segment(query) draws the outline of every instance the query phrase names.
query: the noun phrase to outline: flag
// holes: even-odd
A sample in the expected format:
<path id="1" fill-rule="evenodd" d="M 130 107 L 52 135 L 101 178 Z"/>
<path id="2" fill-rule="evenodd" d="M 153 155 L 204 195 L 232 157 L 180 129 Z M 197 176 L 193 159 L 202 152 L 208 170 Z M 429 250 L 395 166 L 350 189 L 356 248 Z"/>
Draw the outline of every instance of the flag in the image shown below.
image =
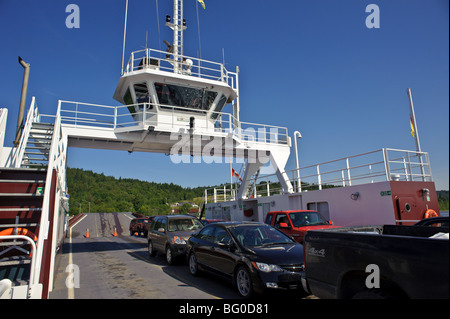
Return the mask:
<path id="1" fill-rule="evenodd" d="M 202 5 L 203 9 L 206 9 L 205 5 L 204 0 L 196 0 Z"/>
<path id="2" fill-rule="evenodd" d="M 236 171 L 232 168 L 232 177 L 235 176 L 242 182 L 243 180 L 242 179 Z"/>
<path id="3" fill-rule="evenodd" d="M 410 124 L 411 130 L 410 132 L 413 137 L 415 137 L 415 133 L 413 119 L 411 115 L 410 118 Z"/>

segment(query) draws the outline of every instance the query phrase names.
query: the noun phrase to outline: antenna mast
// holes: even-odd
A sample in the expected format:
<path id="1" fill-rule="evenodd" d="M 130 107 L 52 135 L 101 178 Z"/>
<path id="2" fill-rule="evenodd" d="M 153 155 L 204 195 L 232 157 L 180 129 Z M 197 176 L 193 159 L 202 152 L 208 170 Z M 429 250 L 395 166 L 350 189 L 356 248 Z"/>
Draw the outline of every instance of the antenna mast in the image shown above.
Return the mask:
<path id="1" fill-rule="evenodd" d="M 170 27 L 173 31 L 173 47 L 174 65 L 174 69 L 175 73 L 181 72 L 181 67 L 183 52 L 183 32 L 186 28 L 186 22 L 183 18 L 183 0 L 174 0 L 173 24 L 170 20 L 170 16 L 167 17 L 166 22 L 166 26 Z"/>
<path id="2" fill-rule="evenodd" d="M 128 0 L 126 0 L 125 20 L 124 25 L 123 45 L 122 60 L 121 75 L 123 75 L 124 60 L 125 48 L 126 35 L 127 21 L 128 4 Z"/>

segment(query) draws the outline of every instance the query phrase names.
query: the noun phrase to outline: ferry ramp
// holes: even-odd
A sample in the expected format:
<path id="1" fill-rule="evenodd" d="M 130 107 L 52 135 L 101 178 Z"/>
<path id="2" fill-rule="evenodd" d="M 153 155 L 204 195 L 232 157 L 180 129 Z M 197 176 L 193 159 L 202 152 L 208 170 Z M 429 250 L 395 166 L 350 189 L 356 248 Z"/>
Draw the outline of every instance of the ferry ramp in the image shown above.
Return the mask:
<path id="1" fill-rule="evenodd" d="M 186 261 L 180 260 L 176 265 L 168 265 L 163 255 L 150 258 L 147 252 L 147 238 L 129 235 L 129 223 L 133 216 L 129 213 L 89 213 L 69 230 L 66 240 L 55 270 L 55 281 L 53 291 L 49 294 L 49 299 L 197 299 L 238 298 L 237 294 L 230 283 L 214 280 L 209 276 L 193 277 L 189 272 Z M 117 231 L 117 236 L 114 236 L 114 227 Z M 85 235 L 89 228 L 89 238 Z"/>

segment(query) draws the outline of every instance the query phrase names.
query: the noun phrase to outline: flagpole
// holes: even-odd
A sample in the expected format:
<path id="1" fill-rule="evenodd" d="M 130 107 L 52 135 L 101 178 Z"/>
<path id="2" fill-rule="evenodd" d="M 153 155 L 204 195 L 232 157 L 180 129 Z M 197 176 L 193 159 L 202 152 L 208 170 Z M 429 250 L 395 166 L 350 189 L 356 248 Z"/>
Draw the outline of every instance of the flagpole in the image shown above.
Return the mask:
<path id="1" fill-rule="evenodd" d="M 409 100 L 410 106 L 411 116 L 413 124 L 414 134 L 416 144 L 416 148 L 417 152 L 421 152 L 421 148 L 420 144 L 419 135 L 417 127 L 415 114 L 413 102 L 412 98 L 411 89 L 409 88 L 407 88 L 407 92 Z"/>
<path id="2" fill-rule="evenodd" d="M 233 196 L 232 191 L 233 193 L 233 185 L 232 178 L 233 180 L 232 167 L 232 160 L 230 160 L 230 195 Z"/>
<path id="3" fill-rule="evenodd" d="M 412 98 L 411 89 L 407 87 L 407 92 L 410 104 L 410 109 L 414 132 L 414 136 L 416 144 L 417 155 L 419 160 L 421 173 L 422 175 L 422 180 L 425 181 L 425 171 L 423 162 L 422 158 L 421 149 L 418 130 L 417 127 L 415 114 L 413 102 Z"/>

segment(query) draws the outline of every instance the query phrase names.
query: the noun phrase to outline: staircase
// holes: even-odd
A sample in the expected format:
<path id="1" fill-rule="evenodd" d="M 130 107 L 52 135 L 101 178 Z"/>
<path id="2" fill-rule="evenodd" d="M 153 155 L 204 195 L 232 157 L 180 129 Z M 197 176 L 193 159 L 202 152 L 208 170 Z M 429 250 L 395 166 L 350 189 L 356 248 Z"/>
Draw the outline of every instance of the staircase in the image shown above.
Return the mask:
<path id="1" fill-rule="evenodd" d="M 39 114 L 34 97 L 28 111 L 19 143 L 13 148 L 5 148 L 0 145 L 0 151 L 10 152 L 1 156 L 7 158 L 4 167 L 0 167 L 0 298 L 25 299 L 47 298 L 53 286 L 53 282 L 56 259 L 56 254 L 61 251 L 66 228 L 66 216 L 68 209 L 68 201 L 66 183 L 66 174 L 67 138 L 63 133 L 61 126 L 61 118 L 58 111 L 56 118 L 52 116 L 53 123 L 40 123 L 41 118 L 49 116 Z M 4 127 L 5 120 L 0 119 L 0 128 Z"/>
<path id="2" fill-rule="evenodd" d="M 45 123 L 33 122 L 31 128 L 27 143 L 25 149 L 24 154 L 21 165 L 22 168 L 33 168 L 38 169 L 43 168 L 47 168 L 50 148 L 52 137 L 53 135 L 54 125 L 50 123 Z"/>
<path id="3" fill-rule="evenodd" d="M 18 168 L 0 168 L 0 236 L 19 235 L 25 235 L 35 241 L 39 235 L 39 229 L 42 210 L 45 181 L 47 172 L 44 170 Z M 31 294 L 34 273 L 32 265 L 33 259 L 36 255 L 36 251 L 32 252 L 32 245 L 29 241 L 22 238 L 12 239 L 6 239 L 0 239 L 0 279 L 10 279 L 13 286 L 22 286 L 25 295 Z"/>

